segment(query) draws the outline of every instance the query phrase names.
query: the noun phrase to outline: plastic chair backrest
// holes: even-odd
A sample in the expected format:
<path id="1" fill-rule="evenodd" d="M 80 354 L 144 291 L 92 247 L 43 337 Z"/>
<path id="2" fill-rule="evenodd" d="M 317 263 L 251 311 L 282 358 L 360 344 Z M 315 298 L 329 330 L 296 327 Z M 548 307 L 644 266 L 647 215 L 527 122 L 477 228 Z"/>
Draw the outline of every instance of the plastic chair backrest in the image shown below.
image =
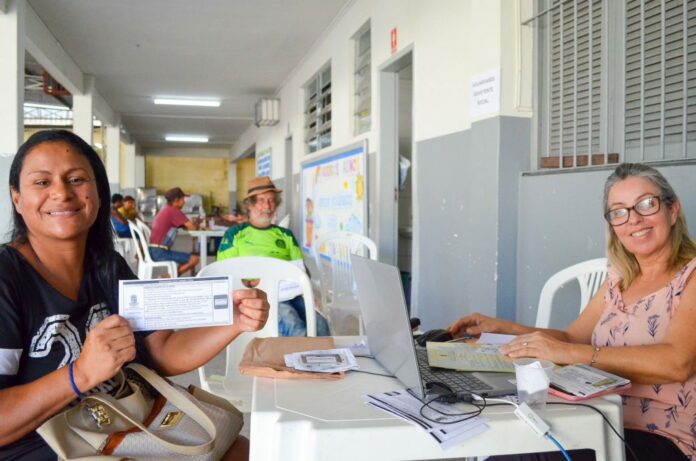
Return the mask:
<path id="1" fill-rule="evenodd" d="M 286 214 L 279 222 L 278 225 L 279 227 L 288 228 L 290 224 L 290 214 Z"/>
<path id="2" fill-rule="evenodd" d="M 328 233 L 319 237 L 314 243 L 313 249 L 316 268 L 321 284 L 321 302 L 324 307 L 330 307 L 338 302 L 339 298 L 347 298 L 356 301 L 356 289 L 350 261 L 350 254 L 355 254 L 377 260 L 377 247 L 374 241 L 362 235 L 350 232 L 341 231 Z"/>
<path id="3" fill-rule="evenodd" d="M 153 262 L 153 261 L 149 253 L 148 245 L 149 241 L 145 237 L 143 233 L 139 227 L 132 222 L 130 220 L 128 223 L 139 260 L 143 262 L 149 263 Z"/>
<path id="4" fill-rule="evenodd" d="M 136 217 L 135 222 L 136 224 L 143 234 L 147 242 L 149 243 L 151 235 L 151 228 L 143 221 Z"/>
<path id="5" fill-rule="evenodd" d="M 543 287 L 540 296 L 535 327 L 541 328 L 548 328 L 550 324 L 554 294 L 568 282 L 576 279 L 580 286 L 580 304 L 578 313 L 582 312 L 592 297 L 598 290 L 606 278 L 608 273 L 607 268 L 607 258 L 597 258 L 576 264 L 562 270 L 550 277 Z"/>
<path id="6" fill-rule="evenodd" d="M 255 337 L 275 337 L 279 336 L 278 321 L 278 290 L 281 281 L 289 281 L 298 283 L 302 289 L 306 311 L 307 336 L 316 336 L 316 314 L 314 310 L 314 299 L 309 278 L 303 270 L 289 262 L 273 258 L 261 257 L 237 257 L 215 262 L 202 268 L 198 277 L 227 275 L 231 277 L 236 289 L 240 285 L 237 281 L 243 278 L 260 278 L 258 288 L 266 292 L 270 308 L 269 316 L 264 328 L 256 332 L 242 334 L 229 344 L 226 349 L 226 381 L 233 381 L 234 385 L 225 385 L 225 397 L 235 399 L 234 403 L 245 409 L 250 402 L 251 388 L 252 382 L 251 377 L 239 375 L 238 365 L 248 343 Z M 211 392 L 218 393 L 211 385 L 203 367 L 199 367 L 199 375 L 202 387 Z"/>

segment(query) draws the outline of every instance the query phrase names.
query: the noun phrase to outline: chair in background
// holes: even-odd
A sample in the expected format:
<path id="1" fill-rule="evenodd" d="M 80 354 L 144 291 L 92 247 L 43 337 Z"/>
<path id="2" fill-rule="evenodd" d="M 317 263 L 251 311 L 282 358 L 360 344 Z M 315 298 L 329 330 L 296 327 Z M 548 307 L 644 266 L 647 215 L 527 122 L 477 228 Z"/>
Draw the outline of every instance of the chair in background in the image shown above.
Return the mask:
<path id="1" fill-rule="evenodd" d="M 140 229 L 144 236 L 147 242 L 151 241 L 150 240 L 151 234 L 151 229 L 145 222 L 138 218 L 137 217 L 134 221 L 138 228 Z"/>
<path id="2" fill-rule="evenodd" d="M 285 228 L 289 228 L 290 224 L 290 214 L 287 214 L 278 222 L 278 226 L 281 227 Z"/>
<path id="3" fill-rule="evenodd" d="M 177 265 L 175 261 L 153 261 L 149 253 L 148 242 L 143 233 L 134 223 L 129 221 L 129 227 L 131 231 L 133 243 L 137 253 L 139 261 L 137 274 L 139 279 L 144 280 L 152 279 L 155 268 L 165 268 L 171 278 L 178 278 Z"/>
<path id="4" fill-rule="evenodd" d="M 346 335 L 363 334 L 363 330 L 360 307 L 357 297 L 357 291 L 350 262 L 350 255 L 354 254 L 377 260 L 377 247 L 374 241 L 363 235 L 343 231 L 328 233 L 320 236 L 315 242 L 313 247 L 315 264 L 320 282 L 321 304 L 328 318 L 332 335 Z"/>
<path id="5" fill-rule="evenodd" d="M 541 328 L 549 328 L 552 310 L 553 299 L 556 292 L 560 289 L 568 282 L 576 280 L 580 287 L 580 302 L 578 314 L 584 309 L 592 297 L 600 287 L 606 278 L 608 273 L 606 258 L 597 258 L 576 264 L 562 270 L 553 275 L 543 286 L 540 296 L 535 327 Z"/>
<path id="6" fill-rule="evenodd" d="M 261 257 L 236 257 L 210 264 L 201 269 L 198 276 L 231 276 L 236 288 L 243 288 L 236 282 L 243 278 L 261 279 L 256 287 L 266 292 L 270 306 L 269 316 L 264 328 L 256 332 L 242 334 L 229 344 L 225 351 L 225 375 L 206 375 L 205 366 L 199 367 L 199 378 L 203 389 L 228 399 L 243 412 L 250 412 L 253 378 L 239 373 L 238 366 L 247 345 L 254 337 L 275 337 L 279 336 L 278 321 L 278 302 L 280 281 L 288 281 L 297 283 L 301 286 L 306 308 L 306 316 L 307 336 L 316 336 L 316 314 L 313 308 L 314 299 L 309 278 L 303 270 L 289 262 L 273 258 Z"/>
<path id="7" fill-rule="evenodd" d="M 112 234 L 114 245 L 114 249 L 124 258 L 131 270 L 135 273 L 137 272 L 138 261 L 135 242 L 132 238 L 127 238 L 119 237 L 114 230 Z"/>

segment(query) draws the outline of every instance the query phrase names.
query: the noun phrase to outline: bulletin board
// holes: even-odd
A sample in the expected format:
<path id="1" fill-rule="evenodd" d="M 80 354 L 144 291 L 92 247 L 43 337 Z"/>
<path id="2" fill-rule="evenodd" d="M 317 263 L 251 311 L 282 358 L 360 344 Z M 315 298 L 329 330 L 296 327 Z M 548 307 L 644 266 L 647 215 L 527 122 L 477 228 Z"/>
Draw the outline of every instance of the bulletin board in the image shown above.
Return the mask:
<path id="1" fill-rule="evenodd" d="M 301 189 L 300 194 L 302 215 L 301 244 L 305 252 L 311 253 L 313 242 L 320 236 L 326 233 L 336 231 L 347 231 L 363 235 L 367 235 L 367 140 L 334 150 L 319 157 L 301 163 Z"/>

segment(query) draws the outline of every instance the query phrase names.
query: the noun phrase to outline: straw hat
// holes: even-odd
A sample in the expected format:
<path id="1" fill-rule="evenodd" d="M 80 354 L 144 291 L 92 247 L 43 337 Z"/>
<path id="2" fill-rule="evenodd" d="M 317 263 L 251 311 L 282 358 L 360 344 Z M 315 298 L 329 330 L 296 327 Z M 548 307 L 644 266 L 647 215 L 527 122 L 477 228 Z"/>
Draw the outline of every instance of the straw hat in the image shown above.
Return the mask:
<path id="1" fill-rule="evenodd" d="M 252 179 L 248 181 L 248 187 L 247 194 L 244 198 L 245 200 L 250 197 L 266 192 L 270 191 L 277 192 L 282 192 L 282 189 L 277 189 L 269 177 L 266 176 L 262 177 L 257 177 Z"/>

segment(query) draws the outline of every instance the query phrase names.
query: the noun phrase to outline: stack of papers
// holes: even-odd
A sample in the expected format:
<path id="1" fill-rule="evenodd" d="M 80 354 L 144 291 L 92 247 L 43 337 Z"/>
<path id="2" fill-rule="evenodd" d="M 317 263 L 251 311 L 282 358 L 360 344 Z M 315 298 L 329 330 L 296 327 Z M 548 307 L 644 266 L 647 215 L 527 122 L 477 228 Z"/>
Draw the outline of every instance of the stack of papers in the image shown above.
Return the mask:
<path id="1" fill-rule="evenodd" d="M 468 439 L 485 431 L 488 427 L 486 419 L 480 416 L 475 416 L 465 420 L 466 415 L 462 415 L 463 411 L 456 406 L 438 402 L 431 402 L 428 407 L 424 407 L 424 403 L 406 390 L 399 390 L 380 394 L 365 396 L 365 403 L 396 416 L 426 431 L 439 445 L 444 450 L 456 446 Z M 474 407 L 467 406 L 468 410 L 464 411 L 474 411 Z"/>
<path id="2" fill-rule="evenodd" d="M 582 364 L 578 364 L 560 367 L 556 367 L 551 374 L 551 393 L 560 397 L 574 400 L 595 397 L 619 389 L 624 389 L 630 386 L 630 381 L 624 378 L 590 366 Z"/>
<path id="3" fill-rule="evenodd" d="M 360 368 L 351 350 L 347 348 L 341 348 L 339 349 L 319 350 L 299 352 L 285 355 L 284 358 L 286 366 L 301 371 L 324 373 L 332 373 L 351 370 Z"/>

